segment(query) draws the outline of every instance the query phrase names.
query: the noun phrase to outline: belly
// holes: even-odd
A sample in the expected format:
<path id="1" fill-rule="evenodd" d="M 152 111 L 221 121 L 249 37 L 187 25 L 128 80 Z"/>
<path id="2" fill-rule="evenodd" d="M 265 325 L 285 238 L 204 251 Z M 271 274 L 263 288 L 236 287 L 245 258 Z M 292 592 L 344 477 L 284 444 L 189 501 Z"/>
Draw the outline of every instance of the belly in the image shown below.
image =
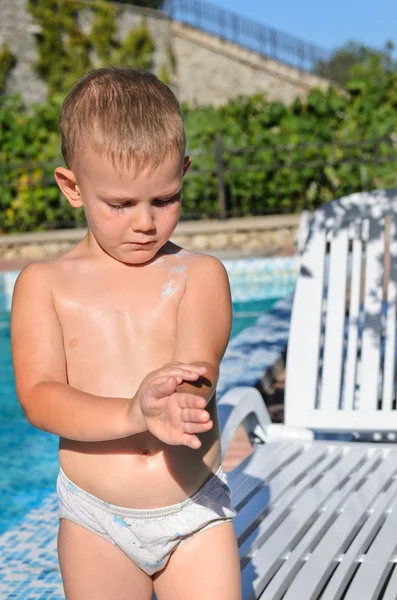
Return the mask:
<path id="1" fill-rule="evenodd" d="M 148 432 L 117 440 L 93 443 L 85 443 L 61 439 L 59 455 L 61 467 L 69 478 L 78 486 L 101 500 L 120 506 L 132 508 L 158 508 L 181 502 L 194 493 L 219 467 L 221 456 L 220 437 L 215 398 L 207 406 L 215 426 L 208 432 L 199 436 L 202 442 L 200 449 L 194 450 L 184 446 L 171 446 L 163 443 Z"/>

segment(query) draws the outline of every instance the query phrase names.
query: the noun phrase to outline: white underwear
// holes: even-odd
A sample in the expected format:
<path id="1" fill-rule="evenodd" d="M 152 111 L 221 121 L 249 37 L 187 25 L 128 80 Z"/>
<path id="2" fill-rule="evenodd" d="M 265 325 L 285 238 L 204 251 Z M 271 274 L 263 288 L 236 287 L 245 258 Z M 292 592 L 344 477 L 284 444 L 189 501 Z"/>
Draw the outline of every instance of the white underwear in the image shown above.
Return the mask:
<path id="1" fill-rule="evenodd" d="M 152 509 L 134 509 L 120 507 L 103 501 L 83 490 L 70 481 L 61 468 L 57 482 L 57 490 L 59 502 L 59 518 L 70 520 L 113 543 L 126 553 L 133 562 L 150 576 L 165 567 L 171 554 L 182 544 L 198 533 L 222 523 L 232 521 L 237 512 L 232 507 L 231 491 L 227 483 L 227 477 L 220 466 L 218 471 L 200 488 L 190 497 L 180 503 L 165 507 Z"/>

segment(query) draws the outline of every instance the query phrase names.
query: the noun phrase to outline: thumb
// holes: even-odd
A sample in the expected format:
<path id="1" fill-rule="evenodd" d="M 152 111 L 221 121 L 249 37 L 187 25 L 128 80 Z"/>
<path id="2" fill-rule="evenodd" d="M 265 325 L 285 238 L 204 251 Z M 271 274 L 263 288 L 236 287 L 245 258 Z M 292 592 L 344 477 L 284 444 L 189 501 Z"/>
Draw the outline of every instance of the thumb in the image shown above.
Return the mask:
<path id="1" fill-rule="evenodd" d="M 152 394 L 154 399 L 160 399 L 166 396 L 168 396 L 175 392 L 178 384 L 176 377 L 169 377 L 164 381 L 158 384 L 154 384 L 152 387 Z"/>

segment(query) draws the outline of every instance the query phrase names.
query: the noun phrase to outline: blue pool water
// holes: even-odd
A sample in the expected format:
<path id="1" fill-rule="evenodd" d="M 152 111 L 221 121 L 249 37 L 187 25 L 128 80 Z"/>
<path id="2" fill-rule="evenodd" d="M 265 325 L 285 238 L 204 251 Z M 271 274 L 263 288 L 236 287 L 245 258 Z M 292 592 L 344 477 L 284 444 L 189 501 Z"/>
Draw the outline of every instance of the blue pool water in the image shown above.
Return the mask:
<path id="1" fill-rule="evenodd" d="M 257 320 L 259 316 L 269 311 L 275 302 L 280 299 L 278 296 L 261 300 L 255 300 L 244 302 L 233 302 L 233 318 L 231 336 L 232 338 L 246 328 L 252 325 Z"/>
<path id="2" fill-rule="evenodd" d="M 9 313 L 6 309 L 8 303 L 0 284 L 0 534 L 14 525 L 30 510 L 41 503 L 44 497 L 54 490 L 58 467 L 57 452 L 58 440 L 56 436 L 37 430 L 27 423 L 16 397 L 12 369 L 9 330 Z M 258 277 L 254 274 L 249 277 L 250 287 L 247 283 L 247 277 L 243 282 L 238 265 L 233 264 L 230 269 L 237 269 L 238 274 L 231 277 L 234 315 L 232 333 L 233 338 L 241 331 L 255 322 L 260 315 L 270 310 L 271 306 L 279 299 L 292 291 L 295 277 L 291 276 L 280 285 L 280 281 L 271 285 L 268 278 Z"/>

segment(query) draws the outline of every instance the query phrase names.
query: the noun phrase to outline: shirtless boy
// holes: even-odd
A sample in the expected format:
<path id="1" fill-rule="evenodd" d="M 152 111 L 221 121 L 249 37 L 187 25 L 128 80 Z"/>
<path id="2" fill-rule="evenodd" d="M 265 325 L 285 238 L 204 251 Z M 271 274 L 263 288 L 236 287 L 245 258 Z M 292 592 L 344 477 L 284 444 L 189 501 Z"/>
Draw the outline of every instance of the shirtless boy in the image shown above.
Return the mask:
<path id="1" fill-rule="evenodd" d="M 158 600 L 241 600 L 239 556 L 232 521 L 235 513 L 225 475 L 220 466 L 220 436 L 214 392 L 220 363 L 228 341 L 231 324 L 231 302 L 227 276 L 221 263 L 212 257 L 188 252 L 169 241 L 179 219 L 183 178 L 191 163 L 185 155 L 185 137 L 180 107 L 173 93 L 153 75 L 128 68 L 107 68 L 93 71 L 77 82 L 65 99 L 61 112 L 62 150 L 66 166 L 55 169 L 55 177 L 62 192 L 72 207 L 84 207 L 89 232 L 70 252 L 54 260 L 30 265 L 19 275 L 14 292 L 11 329 L 17 396 L 31 425 L 60 436 L 58 490 L 60 523 L 58 539 L 59 560 L 67 600 L 151 600 L 154 589 Z"/>

